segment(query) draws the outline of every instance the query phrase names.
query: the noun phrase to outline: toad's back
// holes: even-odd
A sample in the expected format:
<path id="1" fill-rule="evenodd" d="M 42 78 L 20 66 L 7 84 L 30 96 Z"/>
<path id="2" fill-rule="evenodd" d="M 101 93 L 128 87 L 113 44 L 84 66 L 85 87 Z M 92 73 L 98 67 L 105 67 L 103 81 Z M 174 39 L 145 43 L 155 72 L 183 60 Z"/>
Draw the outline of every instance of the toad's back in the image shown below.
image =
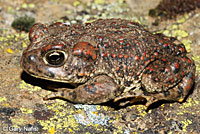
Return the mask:
<path id="1" fill-rule="evenodd" d="M 163 61 L 159 61 L 155 65 L 165 70 L 164 64 L 169 64 L 170 60 L 176 61 L 179 60 L 173 57 L 182 57 L 186 55 L 186 51 L 184 45 L 179 42 L 173 38 L 169 38 L 164 36 L 160 34 L 155 35 L 146 30 L 142 26 L 137 23 L 124 20 L 119 20 L 112 19 L 108 20 L 99 20 L 85 26 L 78 38 L 79 41 L 88 42 L 93 46 L 99 50 L 98 57 L 97 55 L 98 61 L 95 65 L 99 67 L 98 72 L 108 74 L 118 80 L 117 84 L 121 84 L 127 86 L 134 81 L 135 85 L 140 79 L 141 74 L 148 65 L 153 62 L 159 59 L 160 60 L 162 59 Z M 80 29 L 77 26 L 74 30 Z M 167 79 L 168 75 L 164 78 Z M 167 63 L 161 63 L 165 61 Z M 151 70 L 153 69 L 151 66 Z"/>

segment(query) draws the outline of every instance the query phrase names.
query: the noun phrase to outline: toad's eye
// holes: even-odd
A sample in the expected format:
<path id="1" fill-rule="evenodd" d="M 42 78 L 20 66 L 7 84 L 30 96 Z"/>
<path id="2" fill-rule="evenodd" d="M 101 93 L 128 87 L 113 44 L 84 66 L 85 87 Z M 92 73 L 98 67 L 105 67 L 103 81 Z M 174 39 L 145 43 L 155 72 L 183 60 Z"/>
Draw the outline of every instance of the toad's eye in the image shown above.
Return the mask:
<path id="1" fill-rule="evenodd" d="M 47 52 L 44 57 L 43 59 L 46 65 L 47 63 L 48 65 L 58 67 L 63 65 L 67 57 L 66 56 L 65 52 L 57 50 L 52 50 L 48 52 Z"/>

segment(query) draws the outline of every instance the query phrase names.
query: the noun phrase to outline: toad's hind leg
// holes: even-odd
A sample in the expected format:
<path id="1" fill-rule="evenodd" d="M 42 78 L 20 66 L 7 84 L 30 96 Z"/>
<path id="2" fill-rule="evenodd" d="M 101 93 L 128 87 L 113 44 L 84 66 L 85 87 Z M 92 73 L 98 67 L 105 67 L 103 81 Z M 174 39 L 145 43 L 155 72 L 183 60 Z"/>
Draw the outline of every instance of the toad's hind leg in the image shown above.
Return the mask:
<path id="1" fill-rule="evenodd" d="M 118 90 L 116 83 L 109 77 L 105 75 L 100 75 L 102 76 L 98 76 L 84 84 L 77 87 L 78 88 L 72 89 L 64 88 L 56 89 L 57 92 L 52 93 L 48 95 L 43 99 L 46 100 L 54 98 L 62 98 L 75 103 L 95 104 L 103 103 L 108 101 L 114 98 L 115 97 L 117 92 L 114 92 Z"/>
<path id="2" fill-rule="evenodd" d="M 164 100 L 177 101 L 182 102 L 192 87 L 193 84 L 195 80 L 195 66 L 193 62 L 193 61 L 186 57 L 173 57 L 171 60 L 170 57 L 167 59 L 161 59 L 154 62 L 150 65 L 147 68 L 144 72 L 142 76 L 142 85 L 145 91 L 148 95 L 144 97 L 148 100 L 147 101 L 146 106 L 148 106 L 155 102 L 159 100 Z"/>

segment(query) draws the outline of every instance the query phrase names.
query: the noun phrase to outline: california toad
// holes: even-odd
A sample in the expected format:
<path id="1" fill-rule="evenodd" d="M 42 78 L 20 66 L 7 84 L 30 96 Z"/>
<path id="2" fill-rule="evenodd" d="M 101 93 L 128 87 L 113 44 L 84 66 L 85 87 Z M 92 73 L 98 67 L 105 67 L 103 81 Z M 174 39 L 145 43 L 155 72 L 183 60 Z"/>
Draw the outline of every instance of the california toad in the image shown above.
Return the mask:
<path id="1" fill-rule="evenodd" d="M 190 90 L 195 80 L 195 66 L 193 60 L 186 56 L 187 53 L 184 45 L 174 38 L 170 38 L 160 34 L 153 34 L 145 29 L 137 23 L 119 19 L 99 19 L 99 20 L 81 25 L 75 24 L 71 25 L 67 25 L 64 23 L 55 23 L 49 26 L 39 23 L 35 24 L 31 29 L 29 34 L 30 44 L 23 54 L 21 61 L 21 65 L 28 74 L 44 79 L 73 84 L 80 84 L 75 89 L 63 88 L 54 89 L 58 91 L 46 96 L 45 99 L 60 97 L 75 103 L 96 104 L 103 103 L 112 100 L 115 102 L 122 99 L 128 99 L 130 103 L 143 99 L 147 100 L 146 107 L 159 100 L 169 100 L 182 102 Z"/>

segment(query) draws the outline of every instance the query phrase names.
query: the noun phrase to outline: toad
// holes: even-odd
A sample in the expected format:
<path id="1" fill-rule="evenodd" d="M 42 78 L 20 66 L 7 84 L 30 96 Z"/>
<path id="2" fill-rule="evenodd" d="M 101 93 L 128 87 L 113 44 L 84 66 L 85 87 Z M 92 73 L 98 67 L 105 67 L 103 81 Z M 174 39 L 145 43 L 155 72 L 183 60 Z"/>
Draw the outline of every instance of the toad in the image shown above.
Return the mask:
<path id="1" fill-rule="evenodd" d="M 30 44 L 26 50 L 23 53 L 21 60 L 21 65 L 24 71 L 35 77 L 52 81 L 62 82 L 72 84 L 78 84 L 78 86 L 73 89 L 67 88 L 57 88 L 56 91 L 46 96 L 44 99 L 58 98 L 63 98 L 73 103 L 94 104 L 104 103 L 110 101 L 116 102 L 125 99 L 130 100 L 126 103 L 131 103 L 145 99 L 146 101 L 146 106 L 150 106 L 151 104 L 160 100 L 175 101 L 182 102 L 190 90 L 195 80 L 195 66 L 194 61 L 187 56 L 187 52 L 183 44 L 175 38 L 165 36 L 161 34 L 154 34 L 150 32 L 138 23 L 120 19 L 100 19 L 91 23 L 87 23 L 82 25 L 78 24 L 67 25 L 67 24 L 58 22 L 50 25 L 48 25 L 37 23 L 32 27 L 29 34 Z"/>

